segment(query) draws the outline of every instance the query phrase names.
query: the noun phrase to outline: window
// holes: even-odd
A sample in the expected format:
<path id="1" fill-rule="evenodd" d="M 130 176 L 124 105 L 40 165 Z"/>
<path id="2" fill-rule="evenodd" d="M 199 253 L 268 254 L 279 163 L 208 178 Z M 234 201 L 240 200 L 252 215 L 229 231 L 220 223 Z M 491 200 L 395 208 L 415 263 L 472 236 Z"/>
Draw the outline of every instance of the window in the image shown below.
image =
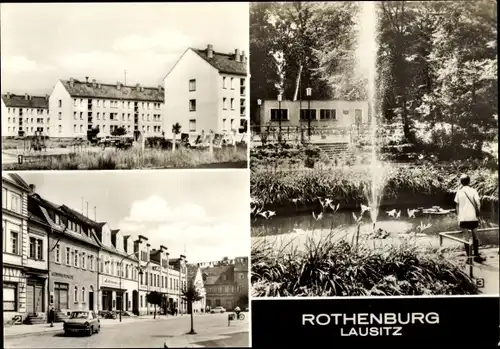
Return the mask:
<path id="1" fill-rule="evenodd" d="M 7 208 L 7 190 L 4 188 L 2 188 L 2 208 Z"/>
<path id="2" fill-rule="evenodd" d="M 59 242 L 56 246 L 55 251 L 55 261 L 56 263 L 60 263 L 60 247 Z"/>
<path id="3" fill-rule="evenodd" d="M 320 120 L 336 120 L 336 110 L 334 109 L 320 109 Z"/>
<path id="4" fill-rule="evenodd" d="M 106 120 L 106 114 L 107 113 L 103 112 L 103 120 Z"/>
<path id="5" fill-rule="evenodd" d="M 3 282 L 3 311 L 16 311 L 17 309 L 17 284 L 13 283 L 11 283 Z"/>
<path id="6" fill-rule="evenodd" d="M 85 303 L 85 287 L 82 287 L 81 298 L 81 302 L 84 303 Z"/>
<path id="7" fill-rule="evenodd" d="M 189 102 L 189 111 L 196 111 L 196 101 L 195 99 L 191 99 Z"/>
<path id="8" fill-rule="evenodd" d="M 227 125 L 226 121 L 228 120 L 224 119 L 223 120 L 223 125 L 222 129 L 223 131 L 227 131 Z"/>
<path id="9" fill-rule="evenodd" d="M 271 116 L 271 121 L 277 121 L 281 118 L 282 122 L 284 120 L 288 120 L 288 109 L 272 109 L 270 110 Z"/>
<path id="10" fill-rule="evenodd" d="M 189 79 L 189 91 L 196 91 L 196 81 L 195 79 L 191 79 L 190 81 Z"/>
<path id="11" fill-rule="evenodd" d="M 189 132 L 196 132 L 196 121 L 195 119 L 191 119 L 190 121 L 189 119 Z"/>
<path id="12" fill-rule="evenodd" d="M 226 83 L 226 77 L 223 77 L 223 89 L 226 89 L 227 88 Z"/>
<path id="13" fill-rule="evenodd" d="M 143 295 L 141 295 L 140 298 L 140 307 L 143 307 Z"/>
<path id="14" fill-rule="evenodd" d="M 12 193 L 11 196 L 11 200 L 10 207 L 11 211 L 17 212 L 20 213 L 20 207 L 19 200 L 20 202 L 20 197 L 18 194 Z"/>
<path id="15" fill-rule="evenodd" d="M 234 98 L 231 98 L 230 102 L 230 106 L 231 110 L 234 110 Z"/>
<path id="16" fill-rule="evenodd" d="M 125 115 L 126 114 L 122 113 L 122 121 L 125 121 Z"/>
<path id="17" fill-rule="evenodd" d="M 61 120 L 62 120 L 62 114 L 60 111 L 58 114 L 58 119 Z"/>
<path id="18" fill-rule="evenodd" d="M 78 301 L 78 286 L 75 286 L 74 289 L 74 303 L 77 303 Z"/>
<path id="19" fill-rule="evenodd" d="M 83 125 L 80 125 L 80 133 L 84 132 L 83 131 Z"/>
<path id="20" fill-rule="evenodd" d="M 234 90 L 234 80 L 236 80 L 232 77 L 231 76 L 230 83 L 231 89 Z"/>
<path id="21" fill-rule="evenodd" d="M 37 260 L 43 260 L 43 240 L 32 237 L 30 237 L 30 241 L 29 258 Z"/>
<path id="22" fill-rule="evenodd" d="M 301 109 L 300 112 L 300 120 L 303 121 L 308 121 L 308 119 L 310 113 L 310 119 L 312 120 L 316 120 L 316 109 Z"/>
<path id="23" fill-rule="evenodd" d="M 59 108 L 63 107 L 62 106 L 62 100 L 60 99 L 59 98 L 58 103 Z"/>
<path id="24" fill-rule="evenodd" d="M 94 256 L 89 256 L 89 270 L 92 271 L 94 270 Z"/>
<path id="25" fill-rule="evenodd" d="M 70 265 L 70 248 L 68 247 L 66 247 L 66 265 Z"/>
<path id="26" fill-rule="evenodd" d="M 74 106 L 77 106 L 77 99 L 73 99 Z"/>
<path id="27" fill-rule="evenodd" d="M 74 125 L 74 133 L 78 132 L 77 131 L 77 125 Z"/>
<path id="28" fill-rule="evenodd" d="M 227 98 L 224 97 L 223 100 L 223 110 L 226 110 L 227 108 Z"/>
<path id="29" fill-rule="evenodd" d="M 74 111 L 73 114 L 73 119 L 77 120 L 78 118 L 76 116 L 76 111 Z M 76 102 L 76 99 L 75 100 Z"/>
<path id="30" fill-rule="evenodd" d="M 86 258 L 85 253 L 82 253 L 82 260 L 81 264 L 83 269 L 86 269 Z"/>
<path id="31" fill-rule="evenodd" d="M 83 120 L 83 112 L 80 112 L 80 120 Z"/>
<path id="32" fill-rule="evenodd" d="M 69 288 L 68 284 L 64 284 L 55 282 L 54 285 L 54 298 L 55 308 L 58 309 L 67 309 L 69 308 L 68 301 L 68 296 Z"/>
<path id="33" fill-rule="evenodd" d="M 11 252 L 16 255 L 19 254 L 19 233 L 11 230 L 10 232 L 11 242 Z"/>

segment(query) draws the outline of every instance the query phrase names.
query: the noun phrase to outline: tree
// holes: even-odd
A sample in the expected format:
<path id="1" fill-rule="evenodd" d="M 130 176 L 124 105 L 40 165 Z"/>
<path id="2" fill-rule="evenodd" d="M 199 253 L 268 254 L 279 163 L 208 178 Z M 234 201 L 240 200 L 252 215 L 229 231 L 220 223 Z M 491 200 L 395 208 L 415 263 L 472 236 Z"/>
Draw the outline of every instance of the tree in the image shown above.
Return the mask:
<path id="1" fill-rule="evenodd" d="M 189 282 L 187 286 L 183 291 L 182 289 L 182 297 L 188 304 L 188 306 L 191 310 L 191 327 L 190 332 L 186 333 L 189 334 L 197 334 L 194 330 L 193 304 L 193 303 L 202 299 L 203 299 L 203 294 L 200 285 L 192 282 Z"/>
<path id="2" fill-rule="evenodd" d="M 156 291 L 150 291 L 146 296 L 146 301 L 149 303 L 154 305 L 154 317 L 156 320 L 156 308 L 157 306 L 161 306 L 162 302 L 162 294 Z"/>
<path id="3" fill-rule="evenodd" d="M 96 138 L 100 131 L 99 126 L 95 126 L 97 127 L 94 127 L 90 130 L 87 131 L 87 139 L 92 142 L 96 141 Z"/>
<path id="4" fill-rule="evenodd" d="M 111 135 L 114 136 L 122 136 L 127 134 L 126 128 L 123 126 L 119 126 L 111 131 Z"/>
<path id="5" fill-rule="evenodd" d="M 175 151 L 176 147 L 176 137 L 179 133 L 180 135 L 181 127 L 181 126 L 178 122 L 172 125 L 173 142 L 172 147 L 173 147 L 172 150 Z"/>
<path id="6" fill-rule="evenodd" d="M 238 303 L 241 308 L 247 307 L 249 303 L 249 299 L 248 295 L 244 294 L 240 296 L 238 300 Z"/>

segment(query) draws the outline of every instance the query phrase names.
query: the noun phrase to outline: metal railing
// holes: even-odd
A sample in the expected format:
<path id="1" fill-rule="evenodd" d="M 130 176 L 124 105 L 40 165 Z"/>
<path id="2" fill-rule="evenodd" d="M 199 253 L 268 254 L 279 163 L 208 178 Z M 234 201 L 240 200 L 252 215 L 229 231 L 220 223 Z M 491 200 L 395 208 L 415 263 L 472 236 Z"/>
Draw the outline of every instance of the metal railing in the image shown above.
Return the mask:
<path id="1" fill-rule="evenodd" d="M 449 231 L 447 232 L 443 232 L 439 233 L 439 241 L 440 247 L 442 247 L 444 238 L 446 238 L 454 241 L 459 242 L 464 244 L 468 250 L 469 268 L 469 275 L 472 279 L 473 275 L 473 266 L 472 262 L 473 254 L 472 247 L 473 249 L 473 242 L 469 240 L 465 240 L 461 238 L 452 235 L 463 234 L 465 231 Z M 475 231 L 479 233 L 482 232 L 499 230 L 499 227 L 495 227 L 491 228 L 486 228 L 478 229 Z"/>

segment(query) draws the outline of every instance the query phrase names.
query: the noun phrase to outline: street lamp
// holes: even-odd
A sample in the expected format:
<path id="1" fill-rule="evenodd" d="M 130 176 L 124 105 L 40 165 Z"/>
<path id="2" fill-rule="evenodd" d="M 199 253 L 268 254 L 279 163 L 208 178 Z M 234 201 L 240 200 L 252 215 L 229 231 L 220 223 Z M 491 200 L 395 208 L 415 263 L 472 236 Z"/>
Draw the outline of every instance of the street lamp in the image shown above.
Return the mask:
<path id="1" fill-rule="evenodd" d="M 138 253 L 138 251 L 136 252 L 134 252 L 127 255 L 122 258 L 119 264 L 120 265 L 119 278 L 119 286 L 121 294 L 120 299 L 120 310 L 119 319 L 121 323 L 122 321 L 123 301 L 122 280 L 123 266 L 122 264 L 124 259 L 128 257 Z"/>
<path id="2" fill-rule="evenodd" d="M 309 86 L 307 89 L 306 87 L 306 94 L 308 98 L 308 135 L 310 141 L 311 133 L 311 109 L 310 107 L 312 90 Z"/>
<path id="3" fill-rule="evenodd" d="M 279 93 L 277 99 L 278 99 L 279 107 L 278 123 L 279 125 L 279 136 L 278 138 L 280 143 L 281 139 L 281 124 L 282 112 L 281 107 L 282 97 L 281 93 Z"/>

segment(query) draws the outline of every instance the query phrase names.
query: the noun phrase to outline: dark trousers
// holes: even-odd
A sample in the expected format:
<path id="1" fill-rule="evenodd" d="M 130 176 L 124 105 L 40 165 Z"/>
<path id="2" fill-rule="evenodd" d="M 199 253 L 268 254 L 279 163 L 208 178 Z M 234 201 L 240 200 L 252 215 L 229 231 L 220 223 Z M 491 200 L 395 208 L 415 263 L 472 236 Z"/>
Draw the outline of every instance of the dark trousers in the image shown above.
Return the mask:
<path id="1" fill-rule="evenodd" d="M 468 257 L 478 257 L 479 255 L 479 240 L 477 237 L 475 229 L 474 230 L 470 230 L 472 234 L 472 240 L 473 238 L 472 246 L 472 252 L 471 249 L 471 248 L 469 244 L 465 244 L 465 248 L 467 256 Z M 471 256 L 471 251 L 472 253 L 472 255 Z"/>

